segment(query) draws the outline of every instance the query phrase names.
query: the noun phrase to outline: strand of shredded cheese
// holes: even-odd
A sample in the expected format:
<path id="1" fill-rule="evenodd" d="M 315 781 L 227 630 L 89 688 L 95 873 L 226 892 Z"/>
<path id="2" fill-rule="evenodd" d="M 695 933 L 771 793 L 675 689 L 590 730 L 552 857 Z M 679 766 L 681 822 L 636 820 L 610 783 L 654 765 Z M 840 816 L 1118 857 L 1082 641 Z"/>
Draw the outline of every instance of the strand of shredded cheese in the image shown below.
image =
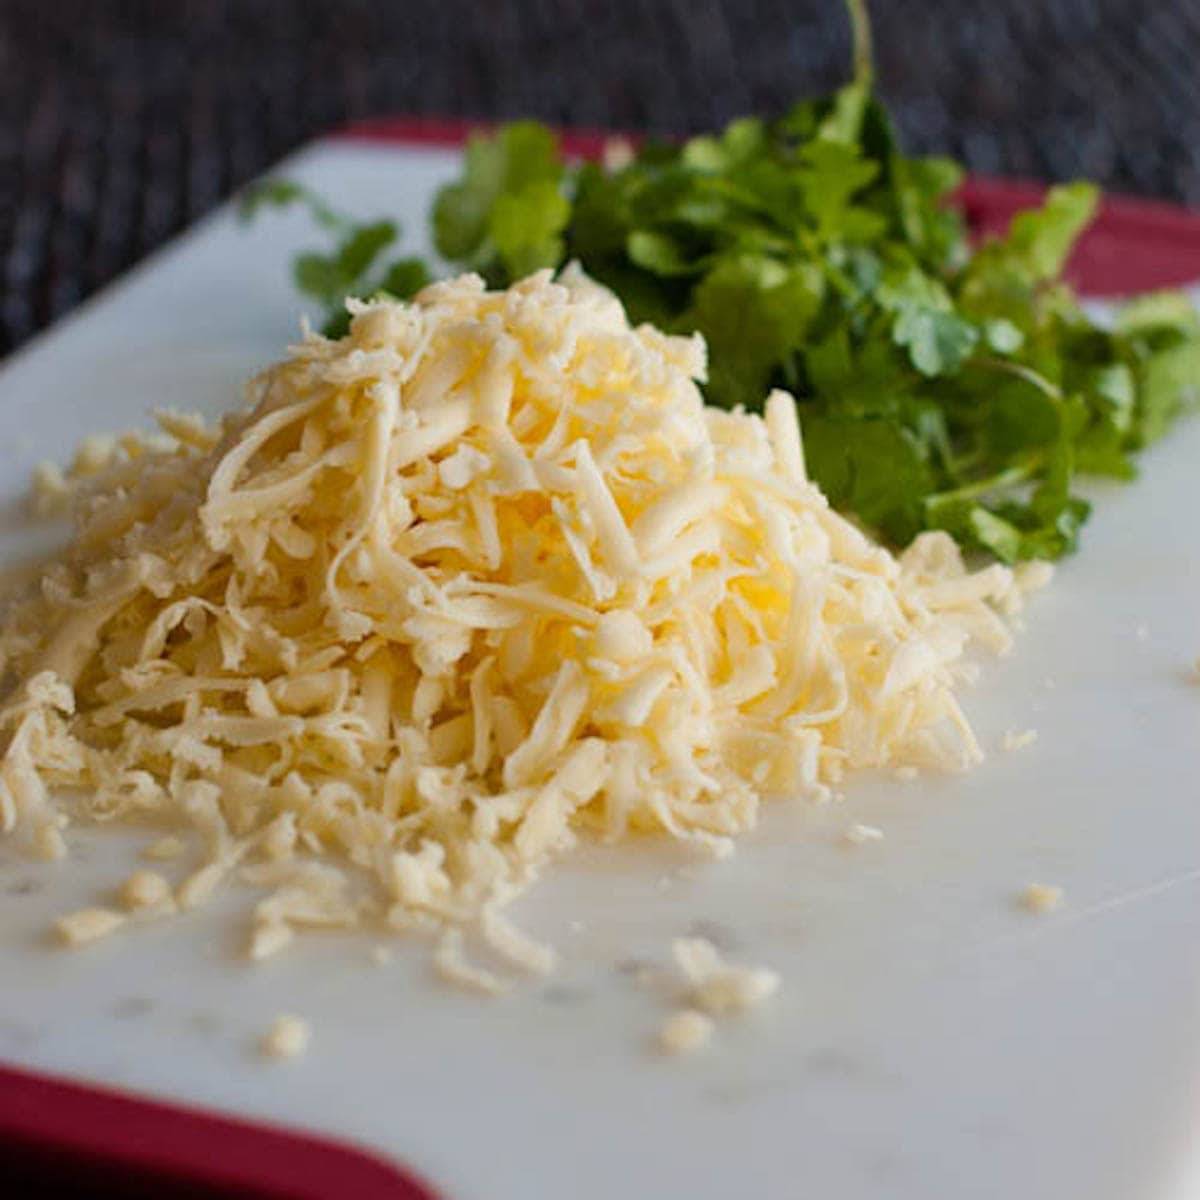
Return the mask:
<path id="1" fill-rule="evenodd" d="M 58 830 L 65 820 L 153 820 L 192 834 L 204 857 L 174 896 L 191 908 L 233 874 L 267 888 L 249 946 L 257 959 L 279 950 L 299 926 L 353 924 L 374 913 L 396 928 L 456 929 L 476 921 L 511 964 L 543 972 L 553 961 L 496 913 L 582 833 L 610 839 L 659 830 L 724 853 L 770 794 L 828 795 L 849 769 L 965 768 L 981 755 L 955 694 L 971 641 L 1003 652 L 1011 637 L 1000 615 L 1019 608 L 1022 582 L 1003 566 L 969 574 L 948 536 L 926 533 L 897 560 L 833 511 L 807 477 L 794 402 L 775 391 L 762 417 L 705 408 L 697 384 L 705 374 L 704 343 L 631 326 L 614 297 L 569 269 L 557 283 L 545 271 L 496 294 L 471 275 L 429 287 L 412 303 L 355 304 L 349 336 L 334 342 L 312 334 L 248 387 L 248 407 L 211 430 L 193 418 L 162 416 L 162 436 L 92 444 L 66 478 L 76 520 L 74 542 L 9 609 L 0 632 L 0 670 L 14 685 L 0 714 L 0 829 Z M 441 970 L 493 991 L 500 979 L 466 963 L 458 936 L 442 941 Z M 116 925 L 115 915 L 63 927 L 68 940 L 84 941 Z M 147 853 L 165 860 L 177 847 L 160 839 Z M 350 866 L 375 883 L 365 891 L 340 868 Z"/>

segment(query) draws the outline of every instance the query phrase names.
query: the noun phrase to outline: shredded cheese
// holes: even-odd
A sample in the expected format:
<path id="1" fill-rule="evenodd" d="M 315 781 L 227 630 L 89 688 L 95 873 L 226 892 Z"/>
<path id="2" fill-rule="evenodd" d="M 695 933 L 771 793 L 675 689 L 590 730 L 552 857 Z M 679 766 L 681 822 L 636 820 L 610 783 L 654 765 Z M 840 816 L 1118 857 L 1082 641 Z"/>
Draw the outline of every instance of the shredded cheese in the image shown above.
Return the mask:
<path id="1" fill-rule="evenodd" d="M 69 947 L 76 948 L 98 941 L 110 935 L 123 925 L 126 918 L 120 913 L 105 908 L 85 908 L 60 918 L 55 924 L 55 930 L 62 942 Z"/>
<path id="2" fill-rule="evenodd" d="M 33 834 L 34 851 L 45 861 L 59 861 L 68 856 L 68 847 L 59 822 L 62 820 L 61 816 L 57 819 L 46 820 Z"/>
<path id="3" fill-rule="evenodd" d="M 43 462 L 35 466 L 29 500 L 29 510 L 35 517 L 44 518 L 58 516 L 64 514 L 69 510 L 71 490 L 70 485 L 63 472 L 55 463 Z"/>
<path id="4" fill-rule="evenodd" d="M 434 954 L 434 964 L 438 974 L 442 979 L 456 986 L 488 996 L 499 996 L 509 989 L 510 984 L 492 972 L 469 961 L 466 955 L 463 936 L 458 928 L 450 928 L 443 933 Z"/>
<path id="5" fill-rule="evenodd" d="M 254 961 L 260 961 L 281 951 L 294 939 L 294 933 L 292 927 L 281 921 L 272 920 L 263 922 L 255 926 L 252 932 L 248 949 L 249 958 Z"/>
<path id="6" fill-rule="evenodd" d="M 760 1005 L 779 989 L 780 979 L 777 973 L 765 967 L 752 968 L 726 964 L 714 944 L 703 938 L 679 938 L 672 943 L 672 950 L 676 965 L 687 981 L 689 998 L 692 1004 L 710 1014 L 719 1015 L 742 1013 Z"/>
<path id="7" fill-rule="evenodd" d="M 263 1037 L 261 1043 L 261 1050 L 266 1057 L 278 1060 L 289 1060 L 301 1056 L 306 1052 L 311 1039 L 311 1029 L 308 1023 L 297 1016 L 284 1014 L 278 1017 Z"/>
<path id="8" fill-rule="evenodd" d="M 526 971 L 548 971 L 554 959 L 497 914 L 582 834 L 612 840 L 657 830 L 723 856 L 769 795 L 802 794 L 822 800 L 855 768 L 961 769 L 982 756 L 956 695 L 971 642 L 1003 653 L 1012 641 L 1004 619 L 1047 572 L 968 571 L 948 535 L 924 534 L 897 559 L 832 511 L 807 474 L 794 401 L 774 391 L 762 417 L 707 408 L 696 385 L 706 374 L 704 342 L 630 326 L 616 299 L 569 268 L 557 282 L 545 271 L 498 293 L 471 275 L 429 287 L 411 303 L 353 303 L 349 336 L 334 342 L 309 333 L 284 361 L 249 383 L 247 406 L 215 426 L 163 413 L 158 436 L 87 441 L 68 476 L 76 531 L 70 548 L 10 605 L 0 631 L 0 672 L 17 682 L 0 711 L 0 830 L 37 832 L 64 812 L 79 821 L 154 821 L 171 829 L 145 854 L 173 858 L 186 835 L 202 856 L 175 894 L 181 909 L 198 907 L 233 875 L 270 890 L 257 909 L 249 953 L 257 959 L 279 950 L 298 926 L 352 926 L 368 915 L 396 929 L 441 930 L 438 971 L 484 992 L 506 983 L 464 960 L 459 929 L 475 922 L 504 958 Z M 761 975 L 707 994 L 708 1008 L 741 1007 L 775 985 Z M 58 493 L 58 477 L 43 470 L 40 485 Z"/>
<path id="9" fill-rule="evenodd" d="M 1037 741 L 1038 733 L 1033 728 L 1022 731 L 1009 730 L 1005 733 L 1002 740 L 1002 747 L 1007 752 L 1015 752 L 1033 745 Z"/>
<path id="10" fill-rule="evenodd" d="M 131 911 L 147 910 L 169 906 L 172 901 L 172 892 L 169 882 L 159 873 L 143 869 L 136 871 L 128 877 L 121 889 L 121 901 L 125 908 Z"/>
<path id="11" fill-rule="evenodd" d="M 1061 887 L 1037 883 L 1031 883 L 1023 891 L 1020 896 L 1020 904 L 1030 912 L 1041 914 L 1051 912 L 1059 906 L 1063 898 L 1064 893 Z"/>
<path id="12" fill-rule="evenodd" d="M 704 1048 L 711 1041 L 715 1026 L 711 1017 L 694 1009 L 683 1009 L 670 1014 L 663 1023 L 659 1032 L 659 1046 L 666 1054 L 681 1055 L 694 1053 Z"/>
<path id="13" fill-rule="evenodd" d="M 844 834 L 844 840 L 851 845 L 860 845 L 868 842 L 883 840 L 884 836 L 883 830 L 875 826 L 861 823 L 854 823 L 847 828 Z"/>
<path id="14" fill-rule="evenodd" d="M 185 843 L 178 837 L 170 835 L 152 842 L 142 850 L 142 857 L 151 861 L 169 861 L 180 856 L 186 849 Z"/>

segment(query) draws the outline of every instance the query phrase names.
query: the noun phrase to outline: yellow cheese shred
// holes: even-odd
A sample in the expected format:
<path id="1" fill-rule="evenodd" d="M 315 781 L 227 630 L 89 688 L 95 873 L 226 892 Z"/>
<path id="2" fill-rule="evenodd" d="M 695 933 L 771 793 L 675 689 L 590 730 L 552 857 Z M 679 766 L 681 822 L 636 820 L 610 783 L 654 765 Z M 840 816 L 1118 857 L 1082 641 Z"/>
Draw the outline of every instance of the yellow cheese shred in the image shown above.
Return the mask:
<path id="1" fill-rule="evenodd" d="M 471 275 L 430 286 L 411 303 L 353 304 L 350 334 L 338 341 L 311 335 L 248 386 L 247 405 L 215 426 L 167 413 L 156 436 L 91 443 L 65 478 L 75 521 L 71 546 L 9 605 L 0 632 L 0 668 L 10 687 L 0 715 L 0 829 L 29 833 L 70 822 L 155 822 L 160 838 L 188 834 L 201 852 L 172 884 L 180 908 L 195 907 L 231 877 L 267 888 L 248 943 L 257 959 L 283 946 L 291 929 L 378 919 L 395 928 L 441 931 L 443 973 L 464 975 L 457 931 L 473 925 L 510 965 L 543 972 L 553 959 L 496 915 L 578 837 L 664 832 L 720 854 L 755 823 L 761 799 L 773 795 L 829 796 L 848 770 L 963 768 L 981 755 L 955 694 L 971 642 L 1004 652 L 1022 581 L 1002 566 L 970 574 L 949 537 L 926 533 L 897 559 L 832 510 L 806 474 L 795 402 L 775 391 L 761 417 L 706 408 L 697 385 L 706 373 L 703 341 L 630 326 L 618 301 L 571 268 L 556 281 L 545 271 L 497 293 Z"/>

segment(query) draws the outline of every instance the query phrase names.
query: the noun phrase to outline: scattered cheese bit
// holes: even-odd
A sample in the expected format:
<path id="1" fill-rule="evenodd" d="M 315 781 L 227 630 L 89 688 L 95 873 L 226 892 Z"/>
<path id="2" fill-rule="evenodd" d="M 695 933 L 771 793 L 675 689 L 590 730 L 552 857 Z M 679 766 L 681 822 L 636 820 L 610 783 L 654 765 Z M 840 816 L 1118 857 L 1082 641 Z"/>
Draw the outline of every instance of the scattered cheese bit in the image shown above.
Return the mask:
<path id="1" fill-rule="evenodd" d="M 674 960 L 687 981 L 691 1002 L 708 1013 L 715 1015 L 744 1012 L 762 1003 L 778 990 L 780 983 L 779 975 L 770 969 L 741 967 L 725 964 L 714 944 L 703 938 L 679 938 L 672 943 Z"/>
<path id="2" fill-rule="evenodd" d="M 973 642 L 1002 653 L 1013 639 L 1003 618 L 1047 572 L 993 565 L 972 574 L 946 533 L 925 533 L 896 558 L 831 509 L 807 473 L 794 400 L 773 391 L 762 416 L 706 408 L 697 384 L 706 374 L 704 341 L 631 326 L 614 296 L 569 267 L 556 281 L 545 271 L 496 293 L 472 275 L 432 285 L 409 304 L 351 302 L 350 334 L 336 342 L 309 333 L 286 360 L 249 383 L 247 407 L 216 424 L 162 413 L 159 434 L 86 439 L 70 472 L 75 540 L 10 607 L 0 628 L 0 663 L 18 683 L 0 710 L 0 831 L 38 827 L 61 808 L 80 820 L 168 822 L 206 855 L 176 892 L 180 908 L 200 906 L 233 874 L 271 891 L 255 910 L 257 957 L 281 944 L 283 927 L 350 926 L 374 909 L 394 928 L 448 929 L 437 951 L 440 972 L 487 992 L 506 985 L 465 961 L 454 931 L 472 924 L 517 966 L 548 971 L 554 956 L 495 916 L 581 835 L 613 839 L 664 830 L 719 858 L 755 823 L 764 796 L 801 793 L 822 801 L 856 768 L 963 769 L 982 756 L 956 695 Z M 735 1007 L 775 986 L 768 972 L 737 986 L 724 974 L 725 1003 Z M 370 876 L 375 896 L 354 895 L 347 865 Z M 162 839 L 147 856 L 167 859 L 178 845 Z"/>
<path id="3" fill-rule="evenodd" d="M 188 910 L 200 907 L 210 899 L 217 887 L 228 874 L 229 864 L 220 858 L 205 864 L 182 882 L 177 891 L 176 896 L 180 908 Z"/>
<path id="4" fill-rule="evenodd" d="M 142 857 L 151 861 L 170 861 L 180 856 L 185 850 L 185 843 L 178 837 L 168 835 L 153 842 L 142 850 Z"/>
<path id="5" fill-rule="evenodd" d="M 546 975 L 554 970 L 556 959 L 553 949 L 531 939 L 511 922 L 492 904 L 483 910 L 481 925 L 483 934 L 489 946 L 512 964 L 533 974 Z"/>
<path id="6" fill-rule="evenodd" d="M 29 507 L 34 516 L 44 518 L 61 515 L 69 509 L 70 488 L 62 471 L 56 464 L 49 462 L 41 462 L 34 469 L 29 502 Z"/>
<path id="7" fill-rule="evenodd" d="M 252 961 L 260 961 L 276 954 L 286 947 L 294 938 L 294 932 L 290 926 L 280 921 L 266 921 L 256 925 L 252 931 L 248 952 Z"/>
<path id="8" fill-rule="evenodd" d="M 378 966 L 382 966 L 386 965 L 392 961 L 393 954 L 391 948 L 383 945 L 375 945 L 371 951 L 371 958 L 373 963 Z"/>
<path id="9" fill-rule="evenodd" d="M 879 841 L 884 839 L 884 832 L 879 828 L 868 824 L 854 823 L 845 831 L 844 840 L 853 845 L 860 845 L 870 841 Z"/>
<path id="10" fill-rule="evenodd" d="M 1061 887 L 1036 883 L 1031 883 L 1022 892 L 1020 898 L 1021 905 L 1032 913 L 1047 913 L 1058 907 L 1063 897 L 1064 893 Z"/>
<path id="11" fill-rule="evenodd" d="M 903 765 L 894 769 L 893 773 L 893 777 L 900 781 L 911 781 L 919 778 L 920 772 L 915 766 L 909 765 Z"/>
<path id="12" fill-rule="evenodd" d="M 694 1009 L 682 1009 L 668 1016 L 661 1027 L 659 1034 L 659 1045 L 665 1053 L 675 1055 L 691 1054 L 707 1046 L 714 1032 L 714 1023 L 711 1017 Z"/>
<path id="13" fill-rule="evenodd" d="M 33 840 L 36 852 L 44 861 L 60 861 L 68 855 L 68 846 L 58 824 L 53 820 L 48 820 L 36 829 Z"/>
<path id="14" fill-rule="evenodd" d="M 1003 735 L 1002 748 L 1007 752 L 1014 752 L 1028 747 L 1036 742 L 1038 737 L 1037 731 L 1032 729 L 1021 731 L 1009 730 Z"/>
<path id="15" fill-rule="evenodd" d="M 69 947 L 76 948 L 89 944 L 108 936 L 118 929 L 127 919 L 120 913 L 105 908 L 85 908 L 58 919 L 55 923 L 55 930 L 61 941 Z"/>
<path id="16" fill-rule="evenodd" d="M 131 874 L 122 886 L 120 895 L 121 901 L 125 908 L 132 911 L 149 909 L 164 906 L 172 901 L 172 892 L 170 883 L 159 873 L 143 869 L 139 869 Z"/>
<path id="17" fill-rule="evenodd" d="M 85 437 L 78 446 L 70 471 L 70 476 L 75 479 L 84 478 L 97 474 L 111 464 L 119 449 L 118 441 L 114 436 L 99 434 L 92 434 Z"/>
<path id="18" fill-rule="evenodd" d="M 278 1060 L 285 1060 L 297 1058 L 305 1053 L 311 1039 L 311 1029 L 308 1023 L 299 1017 L 291 1015 L 281 1015 L 274 1022 L 261 1041 L 261 1050 L 266 1057 Z"/>
<path id="19" fill-rule="evenodd" d="M 462 932 L 456 928 L 450 928 L 443 933 L 434 955 L 434 965 L 441 978 L 450 983 L 467 990 L 472 990 L 488 996 L 498 996 L 509 989 L 509 984 L 493 973 L 470 962 L 466 957 Z"/>

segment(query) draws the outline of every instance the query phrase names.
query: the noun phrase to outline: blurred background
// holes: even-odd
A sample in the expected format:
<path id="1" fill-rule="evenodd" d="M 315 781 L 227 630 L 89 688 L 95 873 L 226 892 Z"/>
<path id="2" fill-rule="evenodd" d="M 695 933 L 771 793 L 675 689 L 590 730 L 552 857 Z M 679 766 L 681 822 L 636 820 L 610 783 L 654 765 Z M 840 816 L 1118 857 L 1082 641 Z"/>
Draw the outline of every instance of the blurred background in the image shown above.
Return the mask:
<path id="1" fill-rule="evenodd" d="M 530 114 L 560 124 L 688 133 L 750 111 L 769 111 L 840 82 L 848 72 L 849 34 L 839 0 L 0 0 L 0 354 L 6 353 L 301 143 L 355 119 L 387 113 L 491 119 Z M 1200 204 L 1200 0 L 871 0 L 880 88 L 910 150 L 952 153 L 978 172 L 1057 179 L 1087 175 L 1114 189 Z"/>

